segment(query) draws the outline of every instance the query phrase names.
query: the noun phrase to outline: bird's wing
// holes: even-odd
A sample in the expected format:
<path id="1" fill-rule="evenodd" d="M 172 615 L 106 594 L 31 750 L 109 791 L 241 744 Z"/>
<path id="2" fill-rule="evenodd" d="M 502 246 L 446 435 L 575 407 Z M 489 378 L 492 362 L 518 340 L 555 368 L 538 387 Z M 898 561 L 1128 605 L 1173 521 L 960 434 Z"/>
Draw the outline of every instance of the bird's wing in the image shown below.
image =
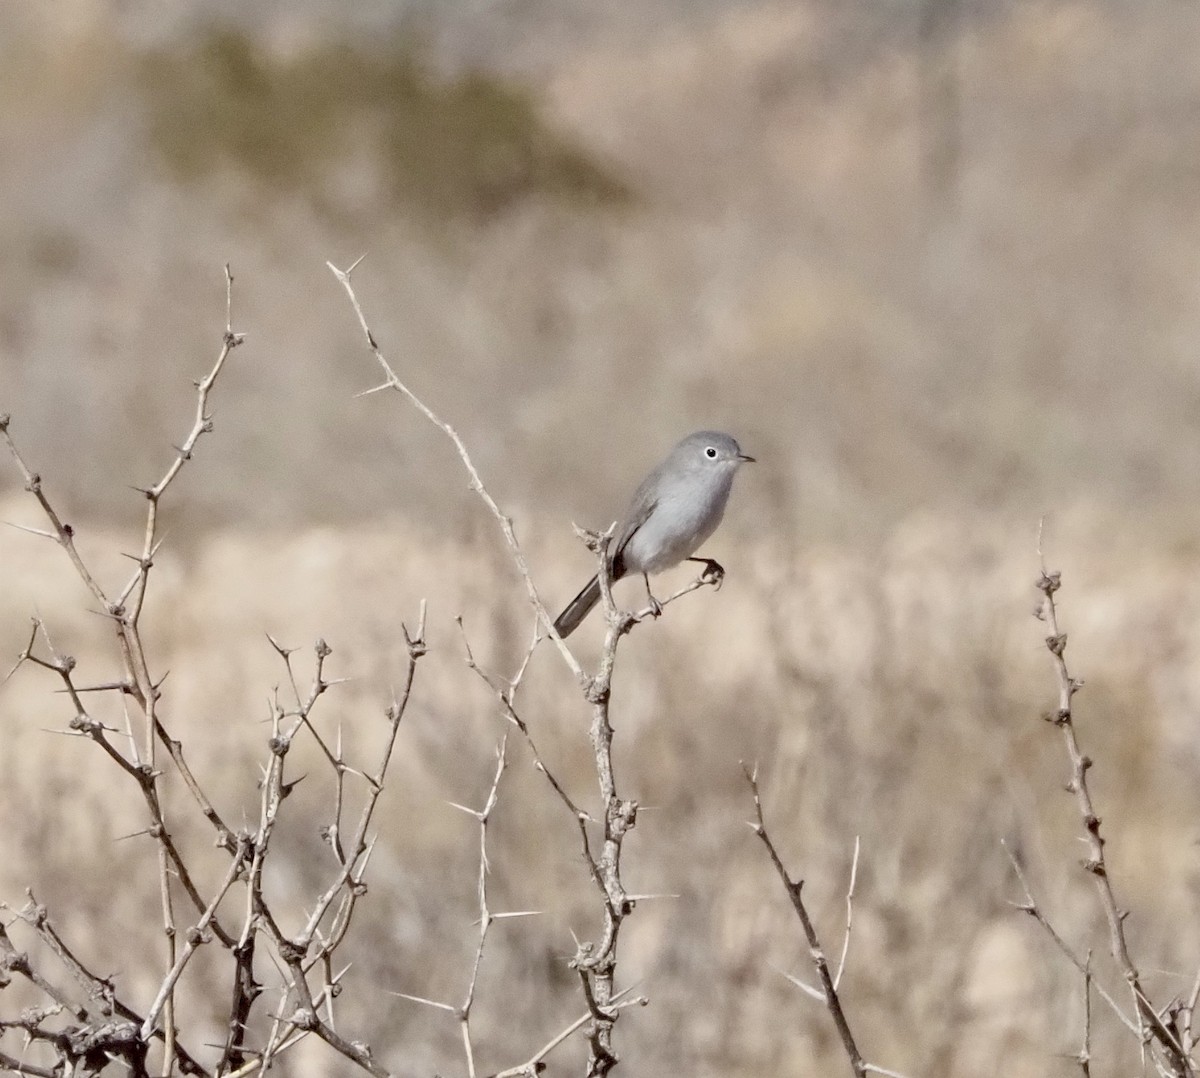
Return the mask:
<path id="1" fill-rule="evenodd" d="M 656 488 L 657 484 L 651 481 L 656 477 L 652 474 L 635 493 L 612 548 L 613 579 L 620 579 L 626 572 L 623 555 L 625 549 L 632 538 L 653 513 L 658 503 L 658 498 L 652 493 Z"/>
<path id="2" fill-rule="evenodd" d="M 615 555 L 620 555 L 639 528 L 643 525 L 653 512 L 657 504 L 656 500 L 646 502 L 637 506 L 637 511 L 629 516 L 625 521 L 615 543 Z"/>

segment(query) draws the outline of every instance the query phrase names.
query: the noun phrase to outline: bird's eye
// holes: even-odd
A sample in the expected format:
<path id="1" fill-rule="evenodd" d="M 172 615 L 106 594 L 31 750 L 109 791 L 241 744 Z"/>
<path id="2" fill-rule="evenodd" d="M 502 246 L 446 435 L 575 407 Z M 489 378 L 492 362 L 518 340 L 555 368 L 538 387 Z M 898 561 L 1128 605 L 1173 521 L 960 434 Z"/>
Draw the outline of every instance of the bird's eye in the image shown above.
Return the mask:
<path id="1" fill-rule="evenodd" d="M 718 456 L 718 452 L 716 448 L 712 446 L 707 446 L 704 451 L 706 457 L 711 460 L 715 460 Z"/>

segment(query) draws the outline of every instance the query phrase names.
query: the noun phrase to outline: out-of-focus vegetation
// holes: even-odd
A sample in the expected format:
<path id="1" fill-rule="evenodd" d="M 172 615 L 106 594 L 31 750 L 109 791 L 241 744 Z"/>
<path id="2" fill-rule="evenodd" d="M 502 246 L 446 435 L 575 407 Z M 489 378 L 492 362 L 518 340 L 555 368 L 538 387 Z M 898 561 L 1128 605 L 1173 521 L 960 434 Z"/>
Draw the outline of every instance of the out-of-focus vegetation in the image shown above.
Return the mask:
<path id="1" fill-rule="evenodd" d="M 152 142 L 178 178 L 193 184 L 229 166 L 261 183 L 264 196 L 297 189 L 328 203 L 323 181 L 363 141 L 376 148 L 391 201 L 336 207 L 340 216 L 389 213 L 414 208 L 438 221 L 459 216 L 486 217 L 534 196 L 551 196 L 589 203 L 621 203 L 630 197 L 627 188 L 570 139 L 552 131 L 538 111 L 529 91 L 506 79 L 479 71 L 437 78 L 403 39 L 388 47 L 342 44 L 322 45 L 295 57 L 278 57 L 263 49 L 245 32 L 225 28 L 209 32 L 193 45 L 158 50 L 141 60 L 139 88 L 152 110 Z"/>
<path id="2" fill-rule="evenodd" d="M 912 1076 L 1050 1078 L 1079 1044 L 1079 978 L 1012 902 L 1022 898 L 1000 840 L 1020 857 L 1042 903 L 1074 946 L 1094 945 L 1096 974 L 1116 986 L 1090 878 L 1079 868 L 1078 826 L 1057 731 L 1040 717 L 1055 704 L 1054 679 L 1032 610 L 1036 534 L 1028 522 L 996 516 L 966 524 L 918 515 L 869 553 L 829 545 L 801 549 L 765 535 L 737 545 L 717 537 L 710 548 L 731 570 L 724 588 L 692 595 L 626 641 L 613 694 L 620 790 L 644 806 L 626 850 L 626 883 L 633 891 L 679 897 L 642 900 L 623 931 L 621 969 L 653 1002 L 623 1017 L 617 1036 L 629 1073 L 706 1076 L 837 1073 L 846 1066 L 825 1011 L 776 972 L 809 976 L 808 953 L 778 882 L 746 824 L 751 809 L 738 761 L 757 762 L 776 836 L 798 872 L 830 952 L 837 953 L 854 836 L 862 840 L 852 948 L 842 992 L 869 1057 Z M 404 656 L 397 623 L 431 597 L 428 654 L 401 734 L 365 898 L 344 956 L 355 963 L 339 1006 L 339 1024 L 415 1073 L 452 1073 L 462 1047 L 450 1017 L 387 993 L 457 999 L 473 956 L 477 851 L 471 820 L 446 802 L 476 805 L 487 787 L 504 724 L 491 693 L 465 667 L 457 614 L 481 664 L 508 672 L 529 632 L 527 607 L 488 530 L 461 543 L 399 516 L 371 527 L 280 532 L 225 531 L 156 560 L 156 590 L 145 630 L 167 679 L 160 711 L 227 821 L 255 818 L 258 769 L 270 732 L 265 701 L 283 673 L 265 634 L 292 648 L 302 686 L 310 673 L 304 648 L 320 635 L 334 648 L 328 676 L 351 678 L 324 698 L 317 728 L 355 760 L 371 757 Z M 1056 515 L 1046 545 L 1072 562 L 1061 598 L 1076 673 L 1088 681 L 1076 704 L 1115 881 L 1151 991 L 1166 998 L 1188 979 L 1200 941 L 1192 911 L 1197 868 L 1194 658 L 1200 648 L 1200 580 L 1187 547 L 1170 553 L 1115 541 L 1112 527 L 1086 508 Z M 156 889 L 131 883 L 114 896 L 111 880 L 154 880 L 154 854 L 141 815 L 87 741 L 60 737 L 71 711 L 46 673 L 25 667 L 4 687 L 0 814 L 8 834 L 0 891 L 17 899 L 30 881 L 89 958 L 133 996 L 153 991 L 153 968 L 128 956 L 157 953 Z M 489 841 L 493 910 L 541 910 L 541 916 L 497 923 L 485 959 L 473 1027 L 485 1068 L 510 1064 L 579 1014 L 581 1000 L 564 959 L 595 925 L 595 896 L 578 854 L 576 825 L 511 738 L 511 763 Z M 30 609 L 47 619 L 59 648 L 77 656 L 80 683 L 112 677 L 108 636 L 53 544 L 10 529 L 0 553 L 22 567 L 0 595 L 0 651 L 24 646 Z M 545 648 L 531 666 L 518 699 L 543 754 L 580 803 L 594 803 L 586 707 L 571 677 Z M 312 745 L 297 740 L 292 767 L 311 774 L 288 798 L 268 887 L 282 908 L 325 878 L 330 855 L 318 832 L 331 804 Z M 568 596 L 578 584 L 579 558 L 560 558 L 553 518 L 521 519 L 538 582 L 549 595 Z M 175 835 L 211 874 L 224 868 L 184 791 L 168 782 Z M 78 535 L 106 582 L 125 579 L 124 536 L 87 526 Z M 1096 1007 L 1095 1060 L 1136 1069 L 1139 1046 Z M 216 1022 L 228 987 L 199 969 L 180 1005 Z M 26 494 L 3 503 L 3 519 L 34 525 L 37 509 Z M 94 714 L 122 730 L 120 699 L 95 695 Z M 316 1051 L 295 1073 L 327 1074 L 329 1055 Z M 582 656 L 595 652 L 595 624 L 576 641 Z M 730 516 L 754 512 L 739 490 Z M 566 1053 L 557 1073 L 578 1072 Z"/>
<path id="3" fill-rule="evenodd" d="M 427 5 L 415 30 L 384 4 L 297 3 L 279 9 L 232 4 L 219 31 L 197 9 L 73 4 L 0 8 L 0 407 L 80 536 L 122 578 L 144 502 L 127 488 L 156 475 L 190 419 L 189 380 L 206 368 L 224 330 L 223 262 L 234 264 L 234 327 L 247 333 L 213 401 L 216 428 L 178 486 L 152 608 L 167 718 L 233 820 L 253 797 L 265 699 L 280 673 L 262 632 L 294 645 L 323 635 L 352 681 L 331 695 L 327 722 L 365 740 L 397 674 L 397 621 L 430 599 L 432 651 L 410 722 L 345 1011 L 378 1048 L 431 1074 L 458 1057 L 453 1024 L 377 989 L 455 998 L 470 952 L 474 859 L 467 818 L 441 806 L 484 789 L 500 727 L 490 695 L 463 670 L 458 613 L 481 660 L 504 670 L 528 634 L 519 593 L 445 441 L 386 395 L 355 399 L 377 376 L 326 262 L 369 256 L 355 279 L 381 346 L 406 379 L 459 429 L 529 548 L 540 586 L 552 601 L 574 593 L 589 565 L 568 524 L 606 525 L 648 463 L 686 429 L 727 427 L 758 457 L 710 550 L 730 571 L 723 591 L 693 596 L 630 640 L 614 691 L 621 782 L 647 807 L 627 848 L 633 889 L 684 897 L 642 903 L 628 926 L 626 969 L 654 1001 L 619 1027 L 629 1074 L 828 1074 L 844 1068 L 825 1014 L 771 968 L 804 972 L 808 956 L 752 835 L 738 760 L 759 760 L 773 830 L 806 884 L 832 950 L 854 835 L 864 843 L 846 1002 L 871 1060 L 926 1078 L 1058 1075 L 1079 1044 L 1079 981 L 1010 908 L 1017 894 L 998 840 L 1008 839 L 1070 943 L 1104 950 L 1054 732 L 1038 716 L 1053 704 L 1053 681 L 1032 610 L 1037 519 L 1047 510 L 1074 672 L 1087 680 L 1078 717 L 1132 939 L 1159 998 L 1188 992 L 1200 954 L 1195 924 L 1200 609 L 1200 8 L 1168 0 L 938 5 L 946 19 L 922 24 L 921 5 L 779 1 Z M 151 938 L 154 914 L 114 903 L 109 882 L 145 871 L 136 805 L 116 800 L 88 745 L 44 733 L 70 718 L 37 672 L 25 668 L 0 691 L 4 898 L 31 882 L 101 966 L 129 970 L 102 918 Z M 480 986 L 479 1037 L 498 1066 L 579 1013 L 579 997 L 561 959 L 592 922 L 571 828 L 530 768 L 514 765 L 492 857 L 498 907 L 546 911 L 499 931 Z M 50 545 L 8 528 L 0 533 L 0 651 L 16 653 L 35 609 L 96 681 L 106 676 L 101 623 Z M 541 656 L 526 687 L 525 714 L 575 790 L 592 789 L 583 715 L 568 678 Z M 300 784 L 286 862 L 304 880 L 319 856 L 318 807 Z M 1093 1049 L 1113 1071 L 1138 1067 L 1136 1049 L 1105 1027 Z M 16 491 L 0 519 L 38 524 Z"/>
<path id="4" fill-rule="evenodd" d="M 1 189 L 0 328 L 7 406 L 31 420 L 41 460 L 70 472 L 73 504 L 108 516 L 125 512 L 107 492 L 142 480 L 179 425 L 175 387 L 191 380 L 221 318 L 221 265 L 228 259 L 245 283 L 241 315 L 265 350 L 239 364 L 237 385 L 217 419 L 229 432 L 193 491 L 194 522 L 365 519 L 397 503 L 441 513 L 462 501 L 432 438 L 351 399 L 369 375 L 345 341 L 345 313 L 323 263 L 368 256 L 366 286 L 381 337 L 475 444 L 486 474 L 512 497 L 590 522 L 618 511 L 628 480 L 684 431 L 710 425 L 732 429 L 766 461 L 773 506 L 809 539 L 880 534 L 917 505 L 960 511 L 1003 504 L 1028 514 L 1077 493 L 1113 505 L 1180 505 L 1200 499 L 1196 176 L 1200 175 L 1200 14 L 1188 5 L 1067 3 L 943 6 L 957 16 L 924 37 L 917 6 L 770 2 L 683 5 L 661 1 L 633 13 L 550 5 L 429 5 L 417 26 L 374 5 L 343 14 L 314 1 L 278 18 L 239 5 L 217 33 L 197 14 L 165 23 L 102 7 L 0 14 Z"/>

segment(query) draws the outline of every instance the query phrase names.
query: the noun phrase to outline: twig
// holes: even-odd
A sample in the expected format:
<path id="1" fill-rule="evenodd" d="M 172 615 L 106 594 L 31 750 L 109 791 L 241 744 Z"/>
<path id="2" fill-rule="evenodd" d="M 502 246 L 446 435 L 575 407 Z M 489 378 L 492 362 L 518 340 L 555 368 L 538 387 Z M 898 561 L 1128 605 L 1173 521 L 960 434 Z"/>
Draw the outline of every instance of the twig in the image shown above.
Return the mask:
<path id="1" fill-rule="evenodd" d="M 160 1012 L 166 1006 L 174 987 L 191 957 L 206 940 L 205 933 L 214 916 L 216 910 L 242 870 L 245 853 L 232 859 L 225 878 L 199 921 L 187 934 L 185 948 L 168 974 L 142 1024 L 141 1033 L 143 1041 L 150 1037 Z"/>
<path id="2" fill-rule="evenodd" d="M 1087 773 L 1093 761 L 1081 751 L 1075 729 L 1072 702 L 1083 683 L 1070 675 L 1065 659 L 1067 636 L 1060 630 L 1054 596 L 1061 586 L 1061 574 L 1046 570 L 1039 534 L 1039 556 L 1041 570 L 1036 586 L 1042 597 L 1036 616 L 1045 623 L 1048 634 L 1045 639 L 1057 676 L 1059 691 L 1058 707 L 1047 719 L 1062 731 L 1064 744 L 1071 766 L 1071 778 L 1067 788 L 1074 796 L 1083 824 L 1089 854 L 1082 867 L 1092 875 L 1108 923 L 1111 953 L 1133 995 L 1139 1021 L 1148 1031 L 1161 1050 L 1169 1072 L 1177 1078 L 1192 1078 L 1193 1067 L 1176 1036 L 1164 1023 L 1144 991 L 1138 971 L 1129 952 L 1124 926 L 1127 913 L 1118 906 L 1105 857 L 1105 841 L 1101 834 L 1101 820 L 1095 810 L 1087 782 Z"/>
<path id="3" fill-rule="evenodd" d="M 389 1074 L 364 1043 L 347 1037 L 337 1028 L 334 1001 L 347 968 L 336 970 L 332 957 L 348 932 L 358 899 L 366 893 L 365 875 L 375 842 L 371 829 L 411 691 L 417 662 L 424 653 L 425 604 L 416 636 L 404 630 L 409 662 L 403 690 L 391 703 L 382 753 L 374 771 L 355 769 L 343 758 L 340 733 L 334 748 L 317 731 L 311 715 L 318 699 L 338 681 L 324 675 L 328 646 L 319 641 L 313 683 L 306 695 L 299 691 L 287 651 L 278 646 L 296 697 L 294 709 L 274 701 L 269 761 L 264 769 L 259 826 L 236 835 L 226 825 L 186 764 L 181 743 L 169 735 L 160 712 L 163 677 L 153 677 L 141 628 L 154 561 L 162 546 L 159 508 L 204 435 L 212 431 L 211 395 L 232 351 L 244 338 L 232 329 L 232 275 L 226 265 L 226 326 L 216 363 L 197 384 L 193 426 L 156 484 L 141 491 L 148 506 L 139 552 L 129 556 L 137 568 L 121 589 L 107 592 L 76 550 L 74 529 L 64 521 L 9 435 L 9 417 L 0 415 L 0 436 L 49 522 L 49 530 L 28 529 L 61 545 L 104 616 L 114 627 L 122 663 L 118 676 L 77 687 L 72 657 L 58 653 L 45 625 L 36 619 L 14 672 L 25 662 L 55 672 L 74 710 L 70 733 L 91 738 L 138 785 L 147 805 L 150 823 L 138 833 L 149 835 L 157 842 L 159 891 L 167 964 L 151 1008 L 143 1017 L 118 1001 L 112 983 L 89 972 L 58 937 L 34 900 L 17 915 L 30 925 L 84 991 L 82 1005 L 28 965 L 0 926 L 0 958 L 8 969 L 22 974 L 52 1001 L 50 1006 L 24 1012 L 18 1024 L 0 1020 L 0 1030 L 21 1027 L 31 1040 L 50 1045 L 59 1055 L 54 1074 L 91 1073 L 108 1058 L 125 1065 L 133 1078 L 149 1078 L 146 1047 L 155 1040 L 163 1046 L 155 1074 L 208 1074 L 178 1042 L 174 999 L 183 974 L 210 933 L 230 949 L 234 962 L 228 1033 L 218 1072 L 268 1070 L 274 1058 L 312 1033 L 354 1064 L 381 1078 Z M 296 936 L 286 936 L 263 895 L 263 873 L 282 804 L 300 779 L 285 775 L 285 761 L 293 740 L 307 729 L 334 774 L 333 816 L 325 831 L 336 866 Z M 202 896 L 168 828 L 154 755 L 164 747 L 230 859 L 222 882 L 212 895 Z M 262 989 L 254 977 L 255 949 L 264 950 L 283 972 L 284 996 L 261 1054 L 245 1047 L 251 1010 Z M 128 749 L 83 704 L 85 692 L 114 691 L 121 695 L 129 741 Z M 245 884 L 245 920 L 238 939 L 228 934 L 216 915 L 239 883 Z M 350 833 L 343 834 L 346 786 L 357 778 L 367 786 L 364 802 Z M 174 906 L 176 878 L 201 916 L 189 930 L 178 926 Z M 77 1023 L 63 1030 L 42 1024 L 67 1010 Z M 469 1012 L 482 956 L 482 937 L 464 1010 Z M 487 922 L 518 913 L 490 914 L 481 891 Z M 256 948 L 260 934 L 270 946 Z M 0 1054 L 0 1069 L 10 1058 Z"/>
<path id="4" fill-rule="evenodd" d="M 148 502 L 146 527 L 136 577 L 141 585 L 122 589 L 120 601 L 109 598 L 76 549 L 74 528 L 63 520 L 45 493 L 41 477 L 31 470 L 19 452 L 9 432 L 10 416 L 0 414 L 0 433 L 25 482 L 26 489 L 33 494 L 52 527 L 54 540 L 65 550 L 78 575 L 115 627 L 125 675 L 121 682 L 126 692 L 135 699 L 145 719 L 145 743 L 142 755 L 135 754 L 138 767 L 145 770 L 147 784 L 155 785 L 154 746 L 159 739 L 168 749 L 182 777 L 206 817 L 217 830 L 220 844 L 232 855 L 236 846 L 233 837 L 196 781 L 185 761 L 180 743 L 169 736 L 157 714 L 160 686 L 150 674 L 139 626 L 147 579 L 159 544 L 157 540 L 158 507 L 162 497 L 191 456 L 200 435 L 213 427 L 207 411 L 208 398 L 229 354 L 245 338 L 231 330 L 232 278 L 227 264 L 225 268 L 227 311 L 227 324 L 218 358 L 206 377 L 197 383 L 197 410 L 192 432 L 158 483 L 142 491 Z M 193 889 L 188 896 L 199 911 L 204 911 L 205 903 Z M 160 838 L 169 834 L 161 819 L 157 819 L 154 827 Z M 169 887 L 165 869 L 160 869 L 160 886 Z M 227 946 L 228 938 L 215 922 L 214 929 Z M 167 859 L 177 871 L 180 862 L 168 853 Z M 132 597 L 131 604 L 125 601 L 126 594 Z M 175 931 L 169 926 L 168 937 Z"/>
<path id="5" fill-rule="evenodd" d="M 350 281 L 357 262 L 344 271 L 326 263 L 347 294 L 367 343 L 386 380 L 369 392 L 395 390 L 450 439 L 475 491 L 497 522 L 540 624 L 581 686 L 592 711 L 590 733 L 604 813 L 604 833 L 599 854 L 593 857 L 584 819 L 559 785 L 553 784 L 562 798 L 576 813 L 592 876 L 604 900 L 600 941 L 581 943 L 571 963 L 579 975 L 592 1020 L 589 1032 L 588 1076 L 605 1076 L 617 1062 L 610 1038 L 619 1013 L 611 1008 L 619 932 L 622 921 L 634 909 L 620 879 L 622 841 L 636 822 L 637 802 L 618 797 L 612 762 L 613 729 L 609 720 L 609 700 L 617 643 L 634 621 L 627 615 L 617 615 L 608 590 L 607 570 L 600 573 L 609 625 L 597 673 L 589 678 L 553 626 L 553 621 L 538 593 L 510 517 L 504 514 L 484 485 L 460 435 L 398 378 L 378 347 Z M 598 555 L 602 569 L 606 567 L 612 528 L 599 544 Z"/>
<path id="6" fill-rule="evenodd" d="M 468 1078 L 476 1078 L 477 1073 L 474 1046 L 471 1033 L 470 1019 L 487 939 L 491 927 L 496 920 L 536 915 L 536 911 L 513 911 L 505 913 L 496 913 L 491 910 L 488 897 L 487 879 L 490 868 L 488 853 L 488 827 L 493 813 L 498 803 L 500 782 L 507 766 L 506 739 L 502 739 L 496 750 L 496 768 L 482 808 L 476 810 L 454 802 L 449 804 L 475 818 L 479 828 L 479 863 L 476 887 L 479 933 L 463 1002 L 457 1005 L 439 1001 L 407 993 L 394 993 L 402 998 L 452 1014 L 458 1022 L 466 1060 Z"/>
<path id="7" fill-rule="evenodd" d="M 1089 950 L 1086 957 L 1083 978 L 1083 1030 L 1081 1047 L 1077 1059 L 1084 1078 L 1090 1078 L 1091 1042 L 1091 1000 L 1092 992 L 1091 951 Z"/>
<path id="8" fill-rule="evenodd" d="M 469 981 L 463 1002 L 456 1010 L 465 1052 L 469 1078 L 476 1078 L 475 1062 L 470 1029 L 470 1017 L 487 937 L 494 920 L 488 902 L 487 878 L 489 870 L 487 843 L 487 831 L 491 816 L 497 804 L 500 782 L 507 764 L 506 751 L 506 741 L 502 739 L 496 751 L 496 770 L 482 808 L 472 812 L 478 822 L 479 832 L 479 861 L 477 891 L 479 915 L 479 935 Z"/>
<path id="9" fill-rule="evenodd" d="M 544 1070 L 544 1060 L 552 1051 L 588 1022 L 593 1016 L 589 1010 L 557 1034 L 524 1062 L 496 1073 L 490 1078 L 534 1078 Z M 637 985 L 633 985 L 616 993 L 610 1002 L 613 1006 L 625 1007 L 632 1006 L 647 1006 L 649 1001 L 644 997 L 637 997 L 628 1000 L 624 999 Z"/>
<path id="10" fill-rule="evenodd" d="M 1181 1009 L 1180 1024 L 1181 1043 L 1186 1054 L 1191 1058 L 1195 1045 L 1195 1040 L 1193 1034 L 1193 1025 L 1197 1004 L 1200 999 L 1200 969 L 1197 970 L 1188 999 Z"/>
<path id="11" fill-rule="evenodd" d="M 766 828 L 756 772 L 743 764 L 743 770 L 752 793 L 757 820 L 749 825 L 766 848 L 802 926 L 821 985 L 824 1001 L 832 1017 L 856 1078 L 862 1078 L 868 1071 L 868 1065 L 863 1058 L 848 1023 L 822 947 L 801 895 L 804 880 L 793 880 L 786 869 Z"/>
<path id="12" fill-rule="evenodd" d="M 402 626 L 409 659 L 403 686 L 387 711 L 388 729 L 379 763 L 374 774 L 361 773 L 367 785 L 366 799 L 353 834 L 344 851 L 331 840 L 337 862 L 335 876 L 318 899 L 301 932 L 294 937 L 284 936 L 262 893 L 262 873 L 279 810 L 290 786 L 284 780 L 284 763 L 292 739 L 303 727 L 311 730 L 310 713 L 317 699 L 335 682 L 325 679 L 322 666 L 331 651 L 323 641 L 317 641 L 314 680 L 306 698 L 297 694 L 297 708 L 290 715 L 277 705 L 273 713 L 275 729 L 271 742 L 272 755 L 263 784 L 261 819 L 250 860 L 248 912 L 243 938 L 248 939 L 255 926 L 265 933 L 283 968 L 291 1008 L 276 1015 L 260 1062 L 264 1072 L 294 1033 L 315 1034 L 337 1052 L 378 1078 L 385 1078 L 390 1072 L 375 1060 L 368 1044 L 348 1039 L 333 1027 L 331 1004 L 337 981 L 328 971 L 328 960 L 346 936 L 357 900 L 365 893 L 364 875 L 373 845 L 367 838 L 392 757 L 398 731 L 411 696 L 417 665 L 426 652 L 425 633 L 426 605 L 422 602 L 415 635 Z M 315 997 L 308 983 L 308 973 L 316 967 L 325 972 L 323 988 Z M 346 769 L 339 749 L 329 759 L 336 772 Z M 341 786 L 337 786 L 335 820 L 340 813 Z M 325 932 L 320 929 L 332 909 L 331 923 Z M 286 716 L 295 720 L 286 730 L 280 725 Z M 328 1013 L 324 1020 L 319 1013 L 323 1001 Z M 287 664 L 287 650 L 275 645 Z"/>
<path id="13" fill-rule="evenodd" d="M 512 519 L 502 511 L 482 481 L 465 445 L 455 429 L 420 399 L 398 377 L 382 353 L 370 328 L 351 283 L 351 275 L 361 262 L 361 258 L 345 270 L 338 269 L 331 261 L 326 263 L 347 294 L 368 345 L 385 376 L 385 381 L 371 392 L 389 389 L 399 392 L 451 441 L 469 477 L 471 489 L 478 495 L 499 525 L 511 555 L 525 585 L 529 600 L 548 636 L 553 639 L 564 661 L 581 684 L 587 681 L 583 669 L 554 629 L 553 620 L 540 598 L 523 551 L 516 536 Z"/>
<path id="14" fill-rule="evenodd" d="M 856 835 L 849 883 L 846 896 L 846 917 L 843 944 L 836 974 L 833 978 L 834 989 L 838 988 L 846 965 L 851 935 L 853 918 L 853 901 L 856 885 L 860 846 L 860 838 Z"/>
<path id="15" fill-rule="evenodd" d="M 25 489 L 35 497 L 54 530 L 52 538 L 64 549 L 80 578 L 104 611 L 114 613 L 103 590 L 83 561 L 75 546 L 73 527 L 62 520 L 47 498 L 43 490 L 41 477 L 30 469 L 19 452 L 9 433 L 11 415 L 0 413 L 0 434 L 14 459 L 25 483 Z"/>
<path id="16" fill-rule="evenodd" d="M 38 1066 L 15 1058 L 6 1053 L 0 1052 L 0 1070 L 12 1071 L 22 1075 L 27 1075 L 33 1078 L 61 1078 L 61 1069 L 56 1067 L 52 1068 Z"/>
<path id="17" fill-rule="evenodd" d="M 1026 902 L 1015 904 L 1017 909 L 1032 916 L 1044 929 L 1059 950 L 1081 974 L 1088 976 L 1093 987 L 1125 1027 L 1136 1036 L 1141 1035 L 1137 1023 L 1126 1014 L 1110 993 L 1089 975 L 1089 963 L 1079 958 L 1052 925 L 1034 898 L 1026 876 L 1018 860 L 1003 839 L 1001 843 L 1025 892 Z"/>
<path id="18" fill-rule="evenodd" d="M 32 891 L 27 891 L 27 904 L 18 910 L 0 902 L 0 909 L 8 909 L 34 932 L 78 984 L 87 1003 L 72 1003 L 63 991 L 55 989 L 43 978 L 35 974 L 26 961 L 13 967 L 63 1007 L 79 1017 L 81 1036 L 91 1031 L 98 1037 L 104 1037 L 107 1031 L 118 1037 L 113 1045 L 113 1053 L 135 1065 L 145 1057 L 145 1043 L 135 1035 L 144 1021 L 140 1015 L 120 1000 L 110 979 L 98 977 L 90 972 L 67 945 L 52 924 L 47 909 L 37 901 Z M 176 1042 L 175 1052 L 180 1068 L 185 1074 L 207 1076 L 209 1072 Z M 155 1030 L 153 1036 L 165 1042 L 163 1031 Z M 120 1019 L 120 1031 L 114 1031 L 113 1019 Z M 132 1040 L 127 1037 L 127 1031 L 134 1035 Z"/>
<path id="19" fill-rule="evenodd" d="M 244 342 L 245 335 L 232 330 L 232 292 L 233 278 L 228 262 L 225 266 L 227 319 L 221 349 L 214 365 L 207 375 L 196 384 L 197 395 L 195 415 L 192 428 L 182 445 L 176 449 L 176 456 L 158 482 L 144 492 L 148 502 L 147 517 L 141 556 L 139 560 L 128 617 L 133 626 L 138 623 L 144 603 L 150 570 L 153 564 L 153 555 L 158 548 L 157 527 L 158 507 L 163 495 L 176 478 L 186 462 L 190 461 L 196 445 L 202 435 L 213 431 L 213 418 L 208 412 L 209 396 L 232 350 Z"/>
<path id="20" fill-rule="evenodd" d="M 587 825 L 591 820 L 590 815 L 577 804 L 547 765 L 527 724 L 515 708 L 515 692 L 520 679 L 514 679 L 507 688 L 501 688 L 494 677 L 482 668 L 475 659 L 461 619 L 456 619 L 460 629 L 467 665 L 496 695 L 504 718 L 519 730 L 531 752 L 535 768 L 544 776 L 579 828 L 584 858 L 589 867 L 594 880 L 599 880 L 598 869 L 592 850 Z"/>
<path id="21" fill-rule="evenodd" d="M 588 1077 L 606 1075 L 619 1062 L 612 1045 L 612 1032 L 620 1012 L 612 1007 L 619 937 L 624 919 L 632 913 L 635 904 L 624 887 L 621 872 L 623 842 L 637 822 L 638 802 L 618 796 L 612 753 L 614 733 L 610 717 L 611 686 L 618 644 L 633 623 L 632 617 L 615 609 L 607 579 L 612 528 L 598 538 L 599 576 L 608 625 L 596 674 L 585 685 L 585 696 L 593 712 L 589 729 L 603 813 L 603 837 L 598 855 L 594 856 L 586 839 L 586 827 L 580 822 L 592 876 L 603 899 L 603 919 L 599 942 L 581 942 L 571 963 L 580 976 L 582 990 L 593 1019 L 588 1032 L 589 1054 Z"/>

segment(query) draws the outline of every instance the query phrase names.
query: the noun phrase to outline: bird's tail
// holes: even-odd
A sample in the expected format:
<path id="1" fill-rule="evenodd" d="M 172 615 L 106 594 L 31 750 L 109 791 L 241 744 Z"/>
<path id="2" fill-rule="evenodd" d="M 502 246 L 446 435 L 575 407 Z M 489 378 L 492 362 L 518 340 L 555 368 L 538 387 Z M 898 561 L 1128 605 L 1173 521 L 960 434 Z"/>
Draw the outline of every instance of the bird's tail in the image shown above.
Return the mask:
<path id="1" fill-rule="evenodd" d="M 559 635 L 564 638 L 570 635 L 578 626 L 600 599 L 601 591 L 597 575 L 592 578 L 556 619 L 554 626 Z"/>

